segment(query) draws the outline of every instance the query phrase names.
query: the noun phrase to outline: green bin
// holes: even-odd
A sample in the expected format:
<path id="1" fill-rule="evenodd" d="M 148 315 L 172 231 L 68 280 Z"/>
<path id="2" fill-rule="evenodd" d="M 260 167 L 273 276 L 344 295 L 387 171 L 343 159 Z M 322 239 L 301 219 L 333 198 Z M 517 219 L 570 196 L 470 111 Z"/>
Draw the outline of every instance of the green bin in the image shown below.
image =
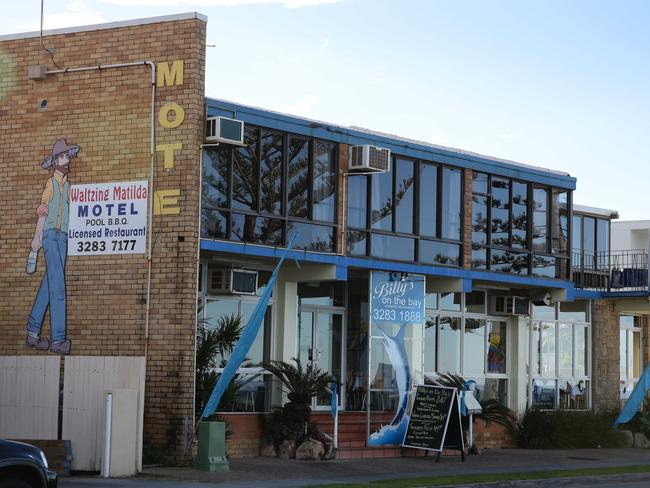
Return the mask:
<path id="1" fill-rule="evenodd" d="M 225 422 L 200 422 L 198 432 L 198 451 L 194 463 L 194 467 L 201 470 L 215 472 L 228 472 L 229 466 L 225 453 Z"/>

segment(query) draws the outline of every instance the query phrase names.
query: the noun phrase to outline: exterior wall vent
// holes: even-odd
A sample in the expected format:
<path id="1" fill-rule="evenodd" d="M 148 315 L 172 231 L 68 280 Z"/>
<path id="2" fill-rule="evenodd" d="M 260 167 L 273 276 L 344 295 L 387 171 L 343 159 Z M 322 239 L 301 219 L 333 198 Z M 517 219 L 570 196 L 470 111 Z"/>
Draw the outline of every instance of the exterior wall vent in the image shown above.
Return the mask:
<path id="1" fill-rule="evenodd" d="M 218 116 L 215 117 L 208 117 L 206 123 L 206 142 L 210 142 L 225 143 L 237 145 L 244 145 L 243 141 L 244 137 L 244 121 Z"/>
<path id="2" fill-rule="evenodd" d="M 529 298 L 514 296 L 498 296 L 493 297 L 492 306 L 492 314 L 494 315 L 507 316 L 505 315 L 526 316 L 529 314 L 529 305 L 530 301 Z"/>
<path id="3" fill-rule="evenodd" d="M 361 145 L 350 147 L 349 168 L 351 172 L 355 171 L 362 172 L 390 172 L 391 153 L 389 149 L 370 145 Z"/>

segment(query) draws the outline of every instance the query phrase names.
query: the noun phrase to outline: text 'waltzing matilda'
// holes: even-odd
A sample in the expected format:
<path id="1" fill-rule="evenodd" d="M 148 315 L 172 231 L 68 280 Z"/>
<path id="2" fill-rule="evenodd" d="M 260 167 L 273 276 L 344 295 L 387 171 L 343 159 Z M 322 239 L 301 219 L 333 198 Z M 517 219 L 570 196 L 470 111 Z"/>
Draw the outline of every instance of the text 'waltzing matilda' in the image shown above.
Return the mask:
<path id="1" fill-rule="evenodd" d="M 124 182 L 76 185 L 71 187 L 70 196 L 68 243 L 68 255 L 128 254 L 145 253 L 146 246 L 148 181 L 136 181 L 134 182 Z"/>

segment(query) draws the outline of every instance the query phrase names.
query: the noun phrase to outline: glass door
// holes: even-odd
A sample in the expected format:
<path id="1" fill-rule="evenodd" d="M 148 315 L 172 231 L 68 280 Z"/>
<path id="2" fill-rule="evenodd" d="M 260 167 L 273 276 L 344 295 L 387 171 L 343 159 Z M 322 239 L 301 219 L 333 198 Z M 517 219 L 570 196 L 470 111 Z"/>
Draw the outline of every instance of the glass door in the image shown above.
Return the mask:
<path id="1" fill-rule="evenodd" d="M 337 382 L 339 386 L 339 409 L 345 404 L 344 395 L 345 390 L 343 382 L 344 360 L 344 322 L 342 312 L 310 307 L 302 307 L 299 313 L 299 321 L 298 354 L 301 364 L 305 365 L 310 363 L 332 376 Z M 313 399 L 312 408 L 316 410 L 323 410 L 331 408 L 331 396 L 328 392 Z"/>

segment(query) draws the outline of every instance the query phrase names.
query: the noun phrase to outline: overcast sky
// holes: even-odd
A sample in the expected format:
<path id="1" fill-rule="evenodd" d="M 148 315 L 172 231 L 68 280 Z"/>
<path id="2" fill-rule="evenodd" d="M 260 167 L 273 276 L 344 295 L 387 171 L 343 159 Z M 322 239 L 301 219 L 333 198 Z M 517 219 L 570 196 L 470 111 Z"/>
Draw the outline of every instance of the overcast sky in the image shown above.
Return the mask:
<path id="1" fill-rule="evenodd" d="M 650 1 L 640 0 L 396 1 L 360 0 L 95 0 L 81 1 L 45 0 L 45 28 L 57 28 L 195 11 L 208 15 L 207 52 L 206 95 L 344 125 L 354 125 L 568 172 L 579 180 L 575 203 L 618 210 L 622 219 L 650 219 L 650 209 L 646 202 L 650 180 Z M 40 0 L 4 1 L 0 34 L 39 30 Z"/>

